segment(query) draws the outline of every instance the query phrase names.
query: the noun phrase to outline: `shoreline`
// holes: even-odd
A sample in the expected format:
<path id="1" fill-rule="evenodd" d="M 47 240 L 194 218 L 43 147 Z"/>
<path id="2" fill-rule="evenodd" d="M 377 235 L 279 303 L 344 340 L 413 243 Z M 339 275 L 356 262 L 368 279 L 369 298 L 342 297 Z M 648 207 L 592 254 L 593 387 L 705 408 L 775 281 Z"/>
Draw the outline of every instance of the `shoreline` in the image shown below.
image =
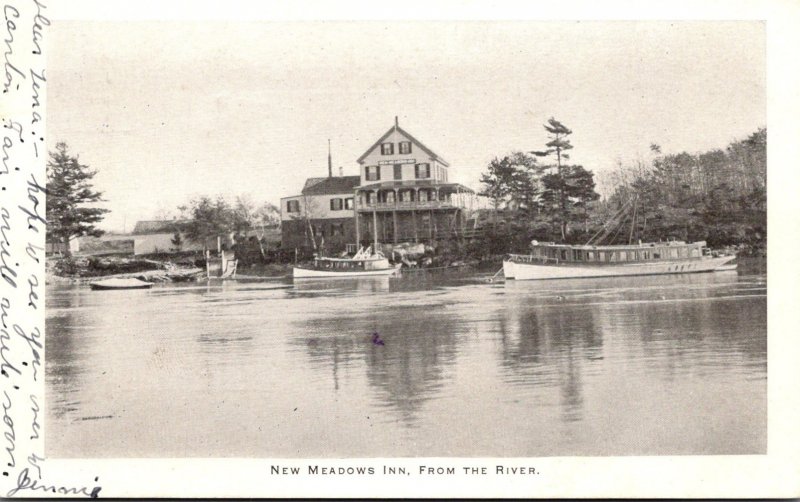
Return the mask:
<path id="1" fill-rule="evenodd" d="M 106 257 L 100 259 L 92 257 L 76 257 L 72 258 L 49 258 L 47 262 L 45 284 L 65 283 L 82 284 L 101 280 L 135 278 L 149 282 L 162 283 L 196 282 L 216 279 L 207 277 L 205 269 L 198 266 L 189 266 L 185 263 L 177 264 L 169 260 L 164 260 Z M 415 273 L 454 270 L 471 270 L 477 273 L 493 272 L 502 265 L 503 255 L 492 255 L 480 260 L 476 259 L 460 259 L 455 256 L 440 255 L 435 257 L 429 265 L 415 268 L 403 268 L 404 272 Z M 278 280 L 291 278 L 293 263 L 275 263 L 263 264 L 257 263 L 241 267 L 234 280 Z M 736 256 L 740 271 L 760 273 L 766 271 L 766 256 L 745 256 Z M 73 273 L 63 274 L 59 273 L 59 268 L 63 269 L 65 260 L 69 260 L 68 267 Z M 140 270 L 113 272 L 132 266 L 141 266 Z"/>

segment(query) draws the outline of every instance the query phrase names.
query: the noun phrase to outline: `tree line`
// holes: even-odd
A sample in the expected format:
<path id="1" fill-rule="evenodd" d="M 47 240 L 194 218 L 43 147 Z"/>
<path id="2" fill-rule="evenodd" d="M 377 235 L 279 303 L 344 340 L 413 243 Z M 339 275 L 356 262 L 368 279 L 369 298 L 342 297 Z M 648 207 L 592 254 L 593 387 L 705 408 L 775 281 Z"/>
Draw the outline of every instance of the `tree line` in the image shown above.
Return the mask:
<path id="1" fill-rule="evenodd" d="M 614 189 L 603 207 L 597 213 L 602 215 L 635 195 L 640 216 L 634 223 L 634 233 L 643 240 L 675 239 L 689 241 L 706 240 L 711 247 L 742 245 L 747 252 L 758 254 L 765 253 L 767 224 L 766 189 L 767 163 L 766 155 L 767 133 L 766 128 L 761 128 L 744 139 L 731 142 L 725 149 L 715 149 L 695 154 L 686 152 L 663 154 L 660 147 L 653 143 L 650 148 L 653 159 L 649 162 L 640 162 L 633 166 L 620 166 L 612 174 Z"/>
<path id="2" fill-rule="evenodd" d="M 104 232 L 97 225 L 110 210 L 92 206 L 104 201 L 102 192 L 95 190 L 92 181 L 97 172 L 79 161 L 79 156 L 71 154 L 66 143 L 60 142 L 49 154 L 47 165 L 47 196 L 46 213 L 48 242 L 60 244 L 67 257 L 70 253 L 69 242 L 76 237 L 89 236 L 100 237 Z M 265 230 L 280 224 L 280 211 L 274 204 L 267 202 L 258 204 L 246 196 L 237 196 L 232 201 L 221 196 L 214 198 L 204 195 L 193 198 L 177 208 L 180 219 L 175 223 L 176 231 L 172 241 L 174 251 L 180 251 L 186 240 L 205 242 L 218 236 L 233 236 L 234 241 L 242 240 L 247 233 L 254 230 L 262 255 L 265 251 L 261 245 Z"/>
<path id="3" fill-rule="evenodd" d="M 594 173 L 580 165 L 569 163 L 571 129 L 552 117 L 544 126 L 549 136 L 544 149 L 526 152 L 518 151 L 493 159 L 481 177 L 481 194 L 490 200 L 492 209 L 484 240 L 473 246 L 486 254 L 526 251 L 532 239 L 585 245 L 593 235 L 603 234 L 608 245 L 638 241 L 681 240 L 688 241 L 706 240 L 711 247 L 743 245 L 746 252 L 763 253 L 766 245 L 766 129 L 761 128 L 746 138 L 732 142 L 725 148 L 694 154 L 686 153 L 664 154 L 656 143 L 650 146 L 651 158 L 627 165 L 621 164 L 603 176 L 612 190 L 603 198 L 597 193 Z M 632 210 L 620 221 L 616 233 L 608 231 L 608 222 L 625 205 Z M 618 231 L 624 224 L 626 231 Z"/>
<path id="4" fill-rule="evenodd" d="M 481 178 L 481 194 L 491 201 L 490 218 L 482 223 L 486 231 L 483 239 L 472 243 L 473 254 L 480 255 L 527 251 L 531 239 L 583 244 L 593 236 L 606 230 L 608 221 L 621 207 L 634 201 L 628 232 L 609 233 L 607 243 L 621 243 L 630 240 L 706 240 L 711 247 L 741 245 L 750 253 L 764 253 L 766 248 L 766 153 L 767 131 L 762 127 L 744 139 L 731 142 L 727 147 L 694 154 L 686 152 L 664 154 L 657 144 L 650 145 L 650 158 L 625 165 L 620 162 L 616 168 L 603 174 L 610 192 L 602 200 L 596 189 L 595 174 L 581 165 L 570 163 L 571 129 L 552 117 L 544 126 L 549 138 L 541 150 L 517 151 L 491 160 Z M 80 162 L 78 156 L 70 154 L 66 143 L 58 143 L 47 162 L 47 223 L 48 241 L 62 243 L 67 250 L 71 238 L 88 235 L 99 236 L 103 232 L 96 226 L 109 210 L 91 206 L 102 201 L 102 193 L 93 188 L 92 180 L 96 172 Z M 280 224 L 279 208 L 268 202 L 257 204 L 245 196 L 231 201 L 222 197 L 199 196 L 179 207 L 182 222 L 172 244 L 179 249 L 184 238 L 200 242 L 222 235 L 243 236 L 253 229 L 262 231 Z"/>

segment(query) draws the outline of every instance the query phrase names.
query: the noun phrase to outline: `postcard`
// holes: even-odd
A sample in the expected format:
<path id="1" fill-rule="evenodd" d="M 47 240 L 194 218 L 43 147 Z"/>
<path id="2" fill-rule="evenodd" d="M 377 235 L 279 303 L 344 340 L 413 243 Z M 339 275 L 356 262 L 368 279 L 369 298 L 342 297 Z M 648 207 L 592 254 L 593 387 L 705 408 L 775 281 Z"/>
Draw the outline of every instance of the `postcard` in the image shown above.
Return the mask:
<path id="1" fill-rule="evenodd" d="M 796 299 L 798 66 L 794 56 L 800 10 L 792 1 L 649 7 L 632 2 L 575 2 L 571 8 L 464 2 L 246 4 L 6 0 L 4 7 L 3 145 L 0 262 L 2 291 L 3 495 L 9 497 L 656 497 L 793 497 L 799 495 Z"/>

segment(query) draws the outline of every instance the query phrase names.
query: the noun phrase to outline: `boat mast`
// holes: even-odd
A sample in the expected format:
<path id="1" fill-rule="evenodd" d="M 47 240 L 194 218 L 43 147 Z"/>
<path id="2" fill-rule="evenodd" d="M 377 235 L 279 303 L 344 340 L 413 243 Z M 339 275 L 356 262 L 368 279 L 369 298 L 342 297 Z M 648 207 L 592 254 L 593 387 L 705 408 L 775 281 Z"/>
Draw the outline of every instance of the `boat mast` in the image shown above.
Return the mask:
<path id="1" fill-rule="evenodd" d="M 604 240 L 615 228 L 619 228 L 620 224 L 620 217 L 624 215 L 631 202 L 630 198 L 612 217 L 606 224 L 587 241 L 586 245 L 596 245 Z"/>
<path id="2" fill-rule="evenodd" d="M 632 216 L 631 227 L 629 235 L 629 240 L 628 244 L 630 245 L 632 242 L 634 230 L 637 219 L 638 196 L 639 195 L 634 195 L 633 202 L 634 200 L 633 212 Z"/>
<path id="3" fill-rule="evenodd" d="M 333 177 L 332 172 L 332 167 L 331 146 L 331 141 L 332 140 L 328 139 L 328 177 L 331 178 Z"/>

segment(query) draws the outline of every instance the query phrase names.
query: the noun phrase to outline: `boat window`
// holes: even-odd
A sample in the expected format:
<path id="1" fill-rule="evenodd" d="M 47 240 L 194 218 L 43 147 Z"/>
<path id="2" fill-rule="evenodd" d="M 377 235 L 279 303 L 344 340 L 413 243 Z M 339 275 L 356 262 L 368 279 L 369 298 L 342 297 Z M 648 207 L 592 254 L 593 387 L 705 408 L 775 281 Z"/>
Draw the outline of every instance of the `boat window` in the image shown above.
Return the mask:
<path id="1" fill-rule="evenodd" d="M 661 258 L 662 254 L 662 251 L 659 247 L 659 249 L 654 251 L 653 253 L 653 257 L 654 259 L 658 259 Z"/>
<path id="2" fill-rule="evenodd" d="M 561 260 L 566 261 L 567 259 L 567 251 L 566 249 L 562 249 L 561 252 Z"/>
<path id="3" fill-rule="evenodd" d="M 678 256 L 678 249 L 674 248 L 672 248 L 669 250 L 669 254 L 670 258 L 677 258 Z"/>
<path id="4" fill-rule="evenodd" d="M 611 251 L 608 254 L 608 261 L 611 262 L 616 262 L 617 260 L 617 252 Z"/>
<path id="5" fill-rule="evenodd" d="M 596 254 L 592 251 L 589 251 L 587 254 L 587 261 L 594 261 L 595 259 L 594 255 Z"/>
<path id="6" fill-rule="evenodd" d="M 600 252 L 598 252 L 598 261 L 604 262 L 605 260 L 606 262 L 606 252 L 602 251 Z"/>
<path id="7" fill-rule="evenodd" d="M 647 251 L 642 251 L 642 258 L 643 260 L 647 260 L 651 258 L 651 254 L 649 250 Z"/>

